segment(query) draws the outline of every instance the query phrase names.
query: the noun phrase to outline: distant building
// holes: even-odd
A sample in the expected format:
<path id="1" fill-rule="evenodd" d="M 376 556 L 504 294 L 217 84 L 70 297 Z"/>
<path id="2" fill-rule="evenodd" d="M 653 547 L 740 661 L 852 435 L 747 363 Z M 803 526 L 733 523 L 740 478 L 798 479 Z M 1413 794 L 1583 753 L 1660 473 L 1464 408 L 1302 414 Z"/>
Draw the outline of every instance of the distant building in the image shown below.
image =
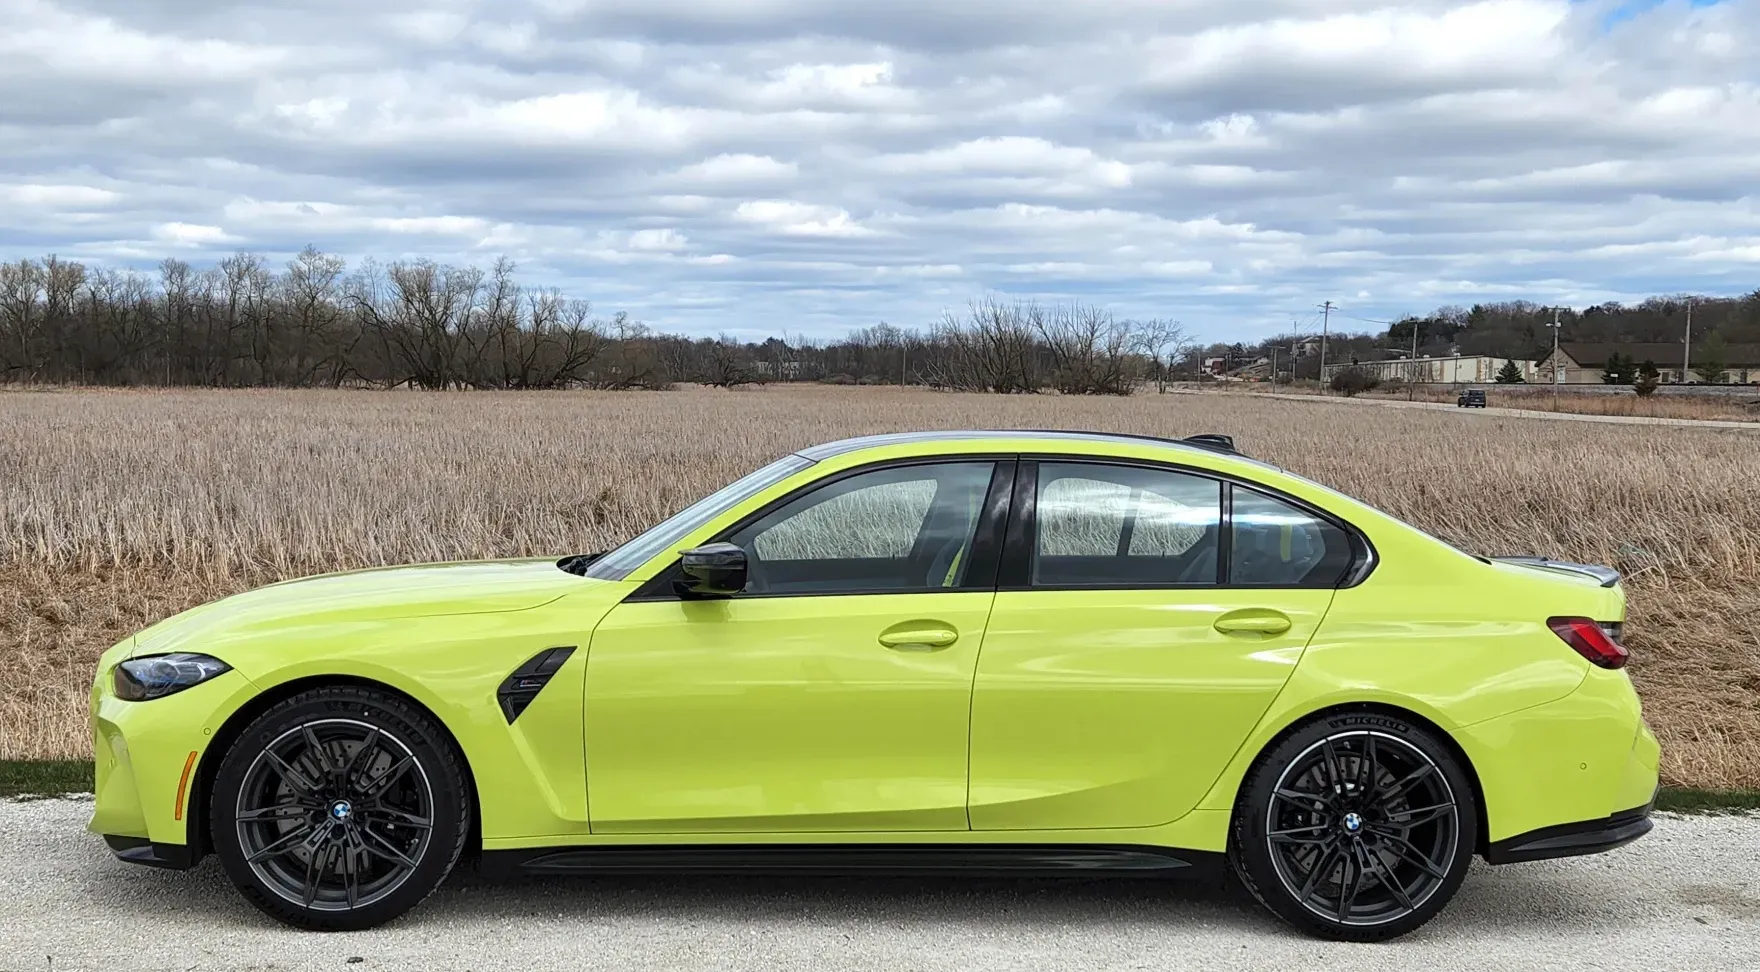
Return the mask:
<path id="1" fill-rule="evenodd" d="M 1382 381 L 1393 379 L 1417 383 L 1475 384 L 1495 382 L 1497 374 L 1511 361 L 1515 362 L 1525 382 L 1535 382 L 1541 369 L 1535 361 L 1482 355 L 1392 359 L 1353 363 L 1345 362 L 1327 365 L 1324 377 L 1328 380 L 1339 372 L 1351 368 L 1361 370 Z"/>
<path id="2" fill-rule="evenodd" d="M 1559 384 L 1600 384 L 1610 358 L 1617 353 L 1641 364 L 1648 360 L 1657 366 L 1662 384 L 1682 382 L 1683 345 L 1679 343 L 1594 343 L 1564 342 L 1559 345 L 1557 362 L 1550 354 L 1539 364 L 1540 382 L 1552 383 L 1554 366 L 1560 369 Z M 1725 384 L 1760 383 L 1760 345 L 1731 345 L 1725 347 Z M 1701 348 L 1695 346 L 1687 366 L 1691 371 L 1700 360 Z M 1704 380 L 1695 370 L 1686 378 L 1690 383 Z"/>
<path id="3" fill-rule="evenodd" d="M 777 379 L 785 381 L 799 380 L 802 363 L 797 360 L 786 360 L 776 361 L 760 359 L 751 363 L 752 370 L 757 376 L 768 379 Z"/>

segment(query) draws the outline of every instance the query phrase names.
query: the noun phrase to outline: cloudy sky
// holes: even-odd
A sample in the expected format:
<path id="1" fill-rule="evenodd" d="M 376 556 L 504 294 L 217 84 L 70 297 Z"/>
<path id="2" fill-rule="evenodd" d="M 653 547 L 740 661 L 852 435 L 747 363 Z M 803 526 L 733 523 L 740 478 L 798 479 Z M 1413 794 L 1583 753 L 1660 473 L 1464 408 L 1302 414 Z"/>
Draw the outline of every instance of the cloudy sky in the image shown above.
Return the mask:
<path id="1" fill-rule="evenodd" d="M 1738 293 L 1760 287 L 1760 0 L 1617 2 L 1613 0 L 604 0 L 0 0 L 0 258 L 58 253 L 96 263 L 150 268 L 167 255 L 204 265 L 240 249 L 282 260 L 308 242 L 346 256 L 484 263 L 507 254 L 529 284 L 551 284 L 669 330 L 832 335 L 881 320 L 920 326 L 984 293 L 1100 303 L 1121 314 L 1175 317 L 1204 338 L 1244 339 L 1312 321 L 1323 299 L 1339 303 L 1347 326 L 1452 302 L 1518 298 L 1581 304 L 1666 292 Z"/>

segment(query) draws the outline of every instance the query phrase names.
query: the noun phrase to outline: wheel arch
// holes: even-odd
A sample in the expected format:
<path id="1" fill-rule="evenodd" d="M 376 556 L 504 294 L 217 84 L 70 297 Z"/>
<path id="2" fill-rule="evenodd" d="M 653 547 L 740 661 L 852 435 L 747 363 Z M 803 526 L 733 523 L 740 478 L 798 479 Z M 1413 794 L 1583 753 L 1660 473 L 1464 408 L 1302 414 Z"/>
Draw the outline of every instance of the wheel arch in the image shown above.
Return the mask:
<path id="1" fill-rule="evenodd" d="M 1246 770 L 1238 781 L 1230 804 L 1231 816 L 1239 814 L 1246 789 L 1244 783 L 1272 751 L 1287 738 L 1311 724 L 1320 720 L 1346 714 L 1375 714 L 1405 719 L 1433 734 L 1460 764 L 1472 787 L 1476 811 L 1477 832 L 1475 838 L 1474 853 L 1484 855 L 1489 843 L 1488 808 L 1478 771 L 1460 743 L 1435 720 L 1414 709 L 1387 702 L 1341 702 L 1298 715 L 1266 739 L 1246 765 Z M 1234 828 L 1230 826 L 1231 842 Z"/>
<path id="2" fill-rule="evenodd" d="M 207 808 L 218 769 L 225 756 L 251 722 L 274 706 L 305 691 L 329 687 L 354 687 L 370 689 L 394 696 L 414 707 L 433 721 L 463 767 L 471 800 L 471 822 L 466 841 L 466 855 L 481 853 L 481 802 L 473 768 L 456 734 L 432 708 L 408 693 L 381 681 L 356 675 L 323 674 L 300 677 L 273 686 L 250 699 L 229 715 L 217 730 L 198 763 L 185 814 L 187 845 L 193 850 L 192 861 L 213 850 L 211 833 L 207 819 Z"/>

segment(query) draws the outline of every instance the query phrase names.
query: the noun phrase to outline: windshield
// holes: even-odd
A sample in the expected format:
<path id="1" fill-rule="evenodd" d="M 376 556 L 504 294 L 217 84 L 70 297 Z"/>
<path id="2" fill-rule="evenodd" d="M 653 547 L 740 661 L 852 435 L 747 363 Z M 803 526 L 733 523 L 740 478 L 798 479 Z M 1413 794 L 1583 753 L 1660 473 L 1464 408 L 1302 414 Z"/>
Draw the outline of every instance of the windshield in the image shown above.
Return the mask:
<path id="1" fill-rule="evenodd" d="M 679 543 L 696 528 L 731 508 L 750 496 L 813 464 L 813 460 L 797 455 L 789 455 L 742 477 L 691 505 L 596 560 L 585 571 L 584 576 L 602 580 L 622 580 L 631 572 L 654 557 Z"/>

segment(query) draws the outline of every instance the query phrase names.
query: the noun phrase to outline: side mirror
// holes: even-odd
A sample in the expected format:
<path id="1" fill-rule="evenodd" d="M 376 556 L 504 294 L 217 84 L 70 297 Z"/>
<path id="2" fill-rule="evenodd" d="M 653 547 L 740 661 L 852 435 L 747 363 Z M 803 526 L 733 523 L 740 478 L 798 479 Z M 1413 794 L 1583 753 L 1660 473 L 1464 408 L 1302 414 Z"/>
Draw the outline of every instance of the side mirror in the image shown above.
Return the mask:
<path id="1" fill-rule="evenodd" d="M 728 597 L 743 591 L 747 583 L 748 563 L 745 551 L 736 545 L 723 542 L 681 551 L 682 580 L 675 582 L 675 587 L 680 595 L 686 597 Z"/>

